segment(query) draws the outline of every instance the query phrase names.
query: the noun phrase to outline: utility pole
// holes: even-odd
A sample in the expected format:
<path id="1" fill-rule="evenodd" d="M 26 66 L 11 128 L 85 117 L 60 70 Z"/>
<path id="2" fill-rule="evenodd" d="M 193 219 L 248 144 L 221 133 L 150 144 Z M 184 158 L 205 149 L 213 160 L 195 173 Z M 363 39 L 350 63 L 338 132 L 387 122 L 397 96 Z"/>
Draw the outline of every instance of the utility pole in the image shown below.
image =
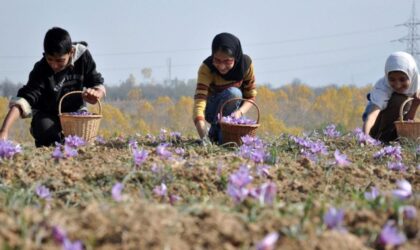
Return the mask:
<path id="1" fill-rule="evenodd" d="M 408 34 L 405 36 L 395 41 L 404 42 L 405 42 L 407 47 L 406 52 L 410 53 L 416 60 L 416 62 L 419 54 L 420 56 L 420 52 L 419 49 L 417 45 L 417 41 L 420 40 L 420 37 L 417 32 L 417 26 L 420 25 L 420 21 L 416 18 L 416 9 L 415 0 L 413 0 L 412 6 L 412 10 L 410 19 L 406 22 L 402 24 L 396 25 L 399 26 L 404 26 L 408 28 Z"/>

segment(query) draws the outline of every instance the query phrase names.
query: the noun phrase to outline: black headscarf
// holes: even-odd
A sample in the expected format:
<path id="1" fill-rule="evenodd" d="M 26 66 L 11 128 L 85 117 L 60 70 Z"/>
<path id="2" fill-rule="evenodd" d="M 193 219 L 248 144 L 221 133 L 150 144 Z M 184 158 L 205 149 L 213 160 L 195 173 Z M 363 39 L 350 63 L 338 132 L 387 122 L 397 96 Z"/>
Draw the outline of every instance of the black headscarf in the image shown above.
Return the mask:
<path id="1" fill-rule="evenodd" d="M 205 64 L 210 68 L 212 72 L 218 73 L 223 79 L 228 80 L 233 80 L 238 81 L 243 80 L 245 74 L 248 70 L 250 66 L 251 62 L 251 58 L 243 53 L 240 41 L 237 37 L 229 33 L 220 33 L 214 37 L 212 44 L 212 55 L 205 59 L 203 62 Z M 213 56 L 216 51 L 221 48 L 228 48 L 233 51 L 235 62 L 234 66 L 229 72 L 224 75 L 220 74 L 219 72 L 213 64 Z"/>

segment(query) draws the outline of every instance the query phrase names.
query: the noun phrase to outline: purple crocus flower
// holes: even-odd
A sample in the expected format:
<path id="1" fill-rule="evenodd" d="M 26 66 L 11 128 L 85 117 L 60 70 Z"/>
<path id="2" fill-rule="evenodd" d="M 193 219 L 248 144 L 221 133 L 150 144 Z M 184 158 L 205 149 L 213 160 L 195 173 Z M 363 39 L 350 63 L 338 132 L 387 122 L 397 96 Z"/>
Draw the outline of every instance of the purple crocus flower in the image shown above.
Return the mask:
<path id="1" fill-rule="evenodd" d="M 394 197 L 398 198 L 402 200 L 410 198 L 412 194 L 412 187 L 410 183 L 407 180 L 403 179 L 398 181 L 397 180 L 396 186 L 397 184 L 398 189 L 393 190 L 392 192 L 394 196 Z"/>
<path id="2" fill-rule="evenodd" d="M 229 180 L 230 183 L 237 187 L 244 187 L 251 182 L 253 178 L 252 177 L 248 168 L 246 165 L 242 165 L 239 170 L 230 175 Z"/>
<path id="3" fill-rule="evenodd" d="M 63 246 L 63 250 L 82 250 L 84 249 L 83 244 L 80 240 L 73 242 L 67 238 L 66 238 L 63 243 L 62 246 Z"/>
<path id="4" fill-rule="evenodd" d="M 395 160 L 400 161 L 402 160 L 401 149 L 401 147 L 399 146 L 386 146 L 379 151 L 375 153 L 373 157 L 376 158 L 382 158 L 386 156 L 393 157 Z"/>
<path id="5" fill-rule="evenodd" d="M 249 193 L 249 191 L 247 188 L 243 187 L 239 187 L 229 182 L 227 186 L 227 194 L 233 199 L 236 204 L 240 203 L 246 199 Z"/>
<path id="6" fill-rule="evenodd" d="M 65 231 L 61 228 L 57 226 L 54 226 L 52 229 L 52 235 L 55 241 L 56 241 L 61 244 L 63 244 L 65 239 L 67 239 L 67 235 Z"/>
<path id="7" fill-rule="evenodd" d="M 138 149 L 138 142 L 134 139 L 130 139 L 128 144 L 130 149 L 134 151 L 134 150 Z"/>
<path id="8" fill-rule="evenodd" d="M 8 159 L 12 158 L 15 154 L 23 152 L 22 151 L 22 149 L 20 145 L 19 144 L 15 145 L 12 141 L 8 140 L 0 140 L 0 159 L 3 158 Z"/>
<path id="9" fill-rule="evenodd" d="M 378 243 L 383 246 L 398 246 L 402 244 L 406 241 L 406 237 L 403 233 L 398 231 L 397 227 L 395 226 L 395 222 L 391 220 L 386 223 L 381 232 L 378 238 Z"/>
<path id="10" fill-rule="evenodd" d="M 407 169 L 407 167 L 401 162 L 389 162 L 387 163 L 388 167 L 389 170 L 398 171 L 406 171 Z"/>
<path id="11" fill-rule="evenodd" d="M 156 149 L 156 153 L 163 159 L 169 159 L 172 155 L 172 153 L 166 149 L 167 145 L 168 144 L 161 144 L 159 145 L 158 145 Z"/>
<path id="12" fill-rule="evenodd" d="M 279 235 L 277 232 L 273 232 L 264 237 L 265 238 L 256 245 L 256 250 L 273 250 L 277 241 L 279 237 Z"/>
<path id="13" fill-rule="evenodd" d="M 56 145 L 56 146 L 53 152 L 52 153 L 52 157 L 57 160 L 62 159 L 60 158 L 64 158 L 64 155 L 61 150 L 61 145 L 60 144 Z"/>
<path id="14" fill-rule="evenodd" d="M 365 192 L 364 195 L 365 199 L 369 201 L 373 201 L 374 200 L 378 197 L 380 193 L 379 194 L 379 189 L 375 187 L 371 187 L 371 191 L 369 192 Z"/>
<path id="15" fill-rule="evenodd" d="M 324 135 L 331 138 L 335 138 L 340 136 L 341 134 L 340 132 L 336 130 L 336 126 L 333 124 L 331 124 L 327 126 L 326 127 L 323 131 Z"/>
<path id="16" fill-rule="evenodd" d="M 102 136 L 98 136 L 95 138 L 95 142 L 99 144 L 106 144 L 106 141 L 104 137 Z"/>
<path id="17" fill-rule="evenodd" d="M 82 138 L 78 136 L 74 135 L 75 136 L 70 135 L 65 138 L 65 145 L 75 148 L 77 148 L 86 144 L 85 140 Z"/>
<path id="18" fill-rule="evenodd" d="M 167 185 L 166 187 L 165 183 L 161 183 L 161 185 L 157 186 L 153 189 L 154 194 L 159 197 L 165 197 L 167 193 Z"/>
<path id="19" fill-rule="evenodd" d="M 46 187 L 42 185 L 40 185 L 36 187 L 36 193 L 38 197 L 45 200 L 49 200 L 51 199 L 51 195 L 50 190 Z"/>
<path id="20" fill-rule="evenodd" d="M 160 167 L 155 163 L 154 162 L 151 168 L 152 173 L 157 174 L 161 172 L 162 170 L 162 168 Z"/>
<path id="21" fill-rule="evenodd" d="M 185 154 L 185 150 L 182 148 L 179 147 L 175 149 L 175 153 L 178 155 L 183 156 Z"/>
<path id="22" fill-rule="evenodd" d="M 341 231 L 345 230 L 344 229 L 342 225 L 344 217 L 344 210 L 340 209 L 337 209 L 333 207 L 332 207 L 324 214 L 323 221 L 325 225 L 326 225 L 328 229 L 335 229 Z"/>
<path id="23" fill-rule="evenodd" d="M 179 132 L 170 132 L 170 136 L 172 139 L 177 141 L 181 139 L 181 133 Z"/>
<path id="24" fill-rule="evenodd" d="M 410 205 L 407 205 L 402 207 L 402 211 L 405 218 L 410 219 L 410 220 L 416 218 L 417 214 L 416 208 L 414 206 Z"/>
<path id="25" fill-rule="evenodd" d="M 169 201 L 171 205 L 173 205 L 178 201 L 182 198 L 181 197 L 177 195 L 173 194 L 170 194 L 169 197 Z"/>
<path id="26" fill-rule="evenodd" d="M 270 166 L 266 165 L 260 165 L 256 167 L 256 172 L 258 176 L 262 177 L 266 177 L 270 176 L 269 170 L 270 168 Z"/>
<path id="27" fill-rule="evenodd" d="M 65 158 L 69 158 L 74 157 L 78 155 L 77 149 L 68 145 L 64 145 L 64 156 Z"/>
<path id="28" fill-rule="evenodd" d="M 369 144 L 374 146 L 378 146 L 381 145 L 381 142 L 377 140 L 374 139 L 368 135 L 365 134 L 361 128 L 356 128 L 353 132 L 355 136 L 357 141 L 362 144 Z"/>
<path id="29" fill-rule="evenodd" d="M 269 204 L 269 205 L 273 203 L 275 197 L 277 192 L 277 188 L 275 184 L 271 182 L 267 182 L 269 183 L 264 183 L 259 187 L 250 193 L 255 198 L 259 200 L 260 204 L 260 205 Z"/>
<path id="30" fill-rule="evenodd" d="M 149 153 L 147 152 L 149 151 L 143 150 L 139 151 L 138 149 L 133 149 L 133 159 L 136 166 L 138 167 L 144 163 L 147 159 Z"/>
<path id="31" fill-rule="evenodd" d="M 118 182 L 117 183 L 113 185 L 111 192 L 112 196 L 113 199 L 118 202 L 122 201 L 122 191 L 124 187 L 124 185 L 122 183 Z"/>
<path id="32" fill-rule="evenodd" d="M 347 156 L 344 154 L 342 154 L 338 151 L 340 150 L 335 150 L 334 155 L 335 159 L 335 163 L 339 166 L 346 166 L 350 165 L 351 162 L 347 160 Z"/>
<path id="33" fill-rule="evenodd" d="M 167 130 L 163 128 L 160 129 L 159 139 L 162 141 L 166 141 Z"/>
<path id="34" fill-rule="evenodd" d="M 255 142 L 255 137 L 248 135 L 246 135 L 242 137 L 241 138 L 242 143 L 246 145 L 250 145 L 253 144 L 254 140 Z"/>
<path id="35" fill-rule="evenodd" d="M 297 144 L 300 146 L 302 155 L 313 161 L 317 161 L 317 154 L 326 155 L 328 154 L 327 148 L 323 142 L 319 140 L 315 141 L 315 142 L 308 138 L 302 138 L 293 136 L 289 137 Z"/>

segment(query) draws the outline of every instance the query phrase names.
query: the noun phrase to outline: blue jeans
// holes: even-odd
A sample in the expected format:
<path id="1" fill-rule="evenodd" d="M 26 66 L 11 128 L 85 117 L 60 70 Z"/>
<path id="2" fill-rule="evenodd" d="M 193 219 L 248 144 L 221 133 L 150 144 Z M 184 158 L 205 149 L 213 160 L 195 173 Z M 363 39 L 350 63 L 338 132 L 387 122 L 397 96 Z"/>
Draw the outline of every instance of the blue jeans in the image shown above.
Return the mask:
<path id="1" fill-rule="evenodd" d="M 222 138 L 220 127 L 218 123 L 218 115 L 220 111 L 221 105 L 228 100 L 235 98 L 242 98 L 242 92 L 239 88 L 235 87 L 231 87 L 221 92 L 214 94 L 208 97 L 205 112 L 205 118 L 207 122 L 211 124 L 210 130 L 208 135 L 211 141 L 221 144 Z M 223 109 L 223 116 L 229 115 L 239 108 L 241 104 L 241 100 L 233 101 L 226 104 Z"/>

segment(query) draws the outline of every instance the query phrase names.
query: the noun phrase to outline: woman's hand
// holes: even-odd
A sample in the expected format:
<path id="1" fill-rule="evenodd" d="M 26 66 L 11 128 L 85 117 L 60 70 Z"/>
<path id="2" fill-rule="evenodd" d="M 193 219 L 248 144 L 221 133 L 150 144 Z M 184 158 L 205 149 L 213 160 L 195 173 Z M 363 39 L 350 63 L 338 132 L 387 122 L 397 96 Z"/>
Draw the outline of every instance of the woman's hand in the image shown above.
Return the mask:
<path id="1" fill-rule="evenodd" d="M 0 130 L 0 140 L 7 140 L 8 139 L 8 135 L 7 131 L 3 130 Z"/>
<path id="2" fill-rule="evenodd" d="M 239 118 L 243 116 L 243 112 L 239 109 L 235 111 L 230 115 L 233 117 L 238 119 Z"/>
<path id="3" fill-rule="evenodd" d="M 82 95 L 84 100 L 87 102 L 91 104 L 96 104 L 98 100 L 102 98 L 104 96 L 104 92 L 101 89 L 89 88 L 85 90 Z"/>

